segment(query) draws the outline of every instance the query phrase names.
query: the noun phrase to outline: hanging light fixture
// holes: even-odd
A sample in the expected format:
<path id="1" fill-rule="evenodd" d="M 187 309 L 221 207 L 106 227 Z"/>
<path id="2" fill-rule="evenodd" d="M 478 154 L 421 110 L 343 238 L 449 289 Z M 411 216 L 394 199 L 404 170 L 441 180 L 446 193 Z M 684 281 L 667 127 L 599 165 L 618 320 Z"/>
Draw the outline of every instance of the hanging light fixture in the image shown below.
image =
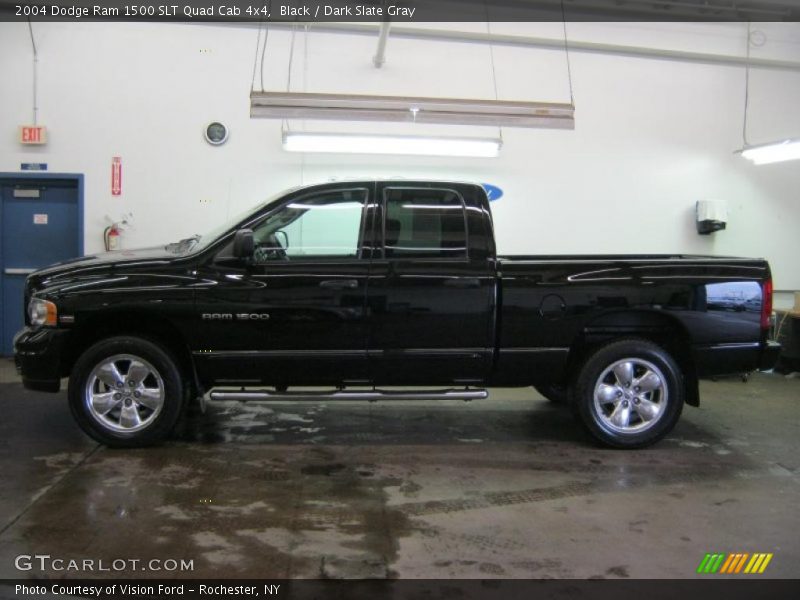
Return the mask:
<path id="1" fill-rule="evenodd" d="M 254 118 L 281 119 L 282 147 L 288 152 L 415 155 L 489 158 L 498 156 L 502 143 L 502 126 L 562 129 L 575 129 L 575 109 L 570 79 L 570 103 L 548 102 L 500 101 L 498 94 L 491 40 L 489 47 L 495 96 L 494 100 L 352 94 L 310 93 L 305 91 L 305 80 L 302 92 L 293 92 L 291 84 L 295 31 L 293 26 L 290 44 L 286 91 L 267 91 L 254 89 L 258 50 L 254 64 L 250 98 L 250 116 Z M 419 124 L 460 125 L 498 127 L 498 137 L 460 137 L 421 135 L 394 135 L 382 134 L 293 132 L 289 128 L 288 119 L 313 119 L 343 121 L 391 122 Z M 261 64 L 263 74 L 265 36 Z M 487 14 L 487 32 L 491 35 Z"/>
<path id="2" fill-rule="evenodd" d="M 341 121 L 377 121 L 428 124 L 525 127 L 575 129 L 573 104 L 560 103 L 406 97 L 286 92 L 263 92 L 253 91 L 250 96 L 251 100 L 250 117 L 255 118 L 296 119 L 323 119 Z"/>
<path id="3" fill-rule="evenodd" d="M 745 66 L 745 86 L 744 113 L 742 130 L 743 148 L 734 152 L 758 165 L 800 159 L 800 138 L 788 139 L 763 144 L 753 145 L 748 142 L 747 135 L 747 124 L 749 101 L 749 79 L 750 49 L 753 38 L 750 22 L 748 23 L 747 36 L 747 52 Z"/>
<path id="4" fill-rule="evenodd" d="M 742 149 L 735 152 L 738 154 L 758 165 L 780 162 L 791 160 L 800 159 L 800 138 L 795 138 L 766 144 L 746 146 Z"/>
<path id="5" fill-rule="evenodd" d="M 290 132 L 283 133 L 283 149 L 290 152 L 412 155 L 470 157 L 492 158 L 498 156 L 502 141 L 498 138 L 444 137 L 433 137 L 410 135 L 379 135 L 371 134 Z"/>

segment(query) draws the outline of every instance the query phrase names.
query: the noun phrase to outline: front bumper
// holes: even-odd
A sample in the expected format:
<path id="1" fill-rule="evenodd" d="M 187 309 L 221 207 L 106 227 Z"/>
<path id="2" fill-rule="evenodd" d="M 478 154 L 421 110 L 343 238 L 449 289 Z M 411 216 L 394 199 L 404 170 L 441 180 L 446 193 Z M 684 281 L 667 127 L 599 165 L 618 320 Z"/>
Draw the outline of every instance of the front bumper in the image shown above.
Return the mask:
<path id="1" fill-rule="evenodd" d="M 62 355 L 70 334 L 68 330 L 53 328 L 40 328 L 26 327 L 14 336 L 14 357 L 17 370 L 22 376 L 23 384 L 26 388 L 39 391 L 58 392 L 60 388 Z"/>

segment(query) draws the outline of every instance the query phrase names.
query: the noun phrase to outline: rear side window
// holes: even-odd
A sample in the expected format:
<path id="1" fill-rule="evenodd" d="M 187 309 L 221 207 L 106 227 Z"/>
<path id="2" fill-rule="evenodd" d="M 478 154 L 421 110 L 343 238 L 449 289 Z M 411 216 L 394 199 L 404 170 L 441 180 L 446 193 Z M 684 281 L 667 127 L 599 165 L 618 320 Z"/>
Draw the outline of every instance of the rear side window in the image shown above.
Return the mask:
<path id="1" fill-rule="evenodd" d="M 429 189 L 390 188 L 385 191 L 386 207 L 384 237 L 386 258 L 438 258 L 465 259 L 467 255 L 466 226 L 464 205 L 460 195 L 451 190 Z"/>

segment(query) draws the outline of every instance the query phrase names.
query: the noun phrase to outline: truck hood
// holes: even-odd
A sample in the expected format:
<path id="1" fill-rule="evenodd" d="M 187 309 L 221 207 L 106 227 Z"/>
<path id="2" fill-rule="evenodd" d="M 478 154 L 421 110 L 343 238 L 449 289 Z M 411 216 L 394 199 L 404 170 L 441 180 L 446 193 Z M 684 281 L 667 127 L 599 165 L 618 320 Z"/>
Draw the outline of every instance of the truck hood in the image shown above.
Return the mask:
<path id="1" fill-rule="evenodd" d="M 174 253 L 166 250 L 164 246 L 158 246 L 138 249 L 111 251 L 67 260 L 53 264 L 38 270 L 28 276 L 27 283 L 28 290 L 37 290 L 66 283 L 78 278 L 95 276 L 100 277 L 111 274 L 117 270 L 127 267 L 143 267 L 165 265 L 170 263 L 179 256 Z"/>
<path id="2" fill-rule="evenodd" d="M 154 262 L 170 261 L 176 257 L 175 253 L 167 251 L 163 245 L 138 249 L 110 251 L 102 253 L 70 259 L 56 263 L 35 271 L 34 275 L 41 276 L 50 276 L 68 271 L 104 266 L 111 267 L 139 261 Z"/>

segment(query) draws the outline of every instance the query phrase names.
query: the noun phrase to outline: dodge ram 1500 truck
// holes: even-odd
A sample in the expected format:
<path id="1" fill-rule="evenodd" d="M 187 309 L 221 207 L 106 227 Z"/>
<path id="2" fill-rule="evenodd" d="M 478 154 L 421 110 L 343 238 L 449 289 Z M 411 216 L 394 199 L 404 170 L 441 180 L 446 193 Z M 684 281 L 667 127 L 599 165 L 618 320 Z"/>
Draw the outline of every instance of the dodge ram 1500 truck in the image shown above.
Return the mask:
<path id="1" fill-rule="evenodd" d="M 190 399 L 293 400 L 453 398 L 466 400 L 487 397 L 485 386 L 533 386 L 552 401 L 569 403 L 590 433 L 602 443 L 621 448 L 643 447 L 657 441 L 673 428 L 685 404 L 698 405 L 698 378 L 772 368 L 781 347 L 768 339 L 773 286 L 768 263 L 757 259 L 675 255 L 497 256 L 489 201 L 481 185 L 454 182 L 360 181 L 315 185 L 291 190 L 206 234 L 156 248 L 85 256 L 36 271 L 25 282 L 26 327 L 15 337 L 15 356 L 25 387 L 58 392 L 61 378 L 69 375 L 68 400 L 74 417 L 87 434 L 109 446 L 128 447 L 152 444 L 167 437 Z M 301 390 L 312 386 L 330 388 L 326 393 Z M 416 392 L 413 386 L 436 388 Z"/>

